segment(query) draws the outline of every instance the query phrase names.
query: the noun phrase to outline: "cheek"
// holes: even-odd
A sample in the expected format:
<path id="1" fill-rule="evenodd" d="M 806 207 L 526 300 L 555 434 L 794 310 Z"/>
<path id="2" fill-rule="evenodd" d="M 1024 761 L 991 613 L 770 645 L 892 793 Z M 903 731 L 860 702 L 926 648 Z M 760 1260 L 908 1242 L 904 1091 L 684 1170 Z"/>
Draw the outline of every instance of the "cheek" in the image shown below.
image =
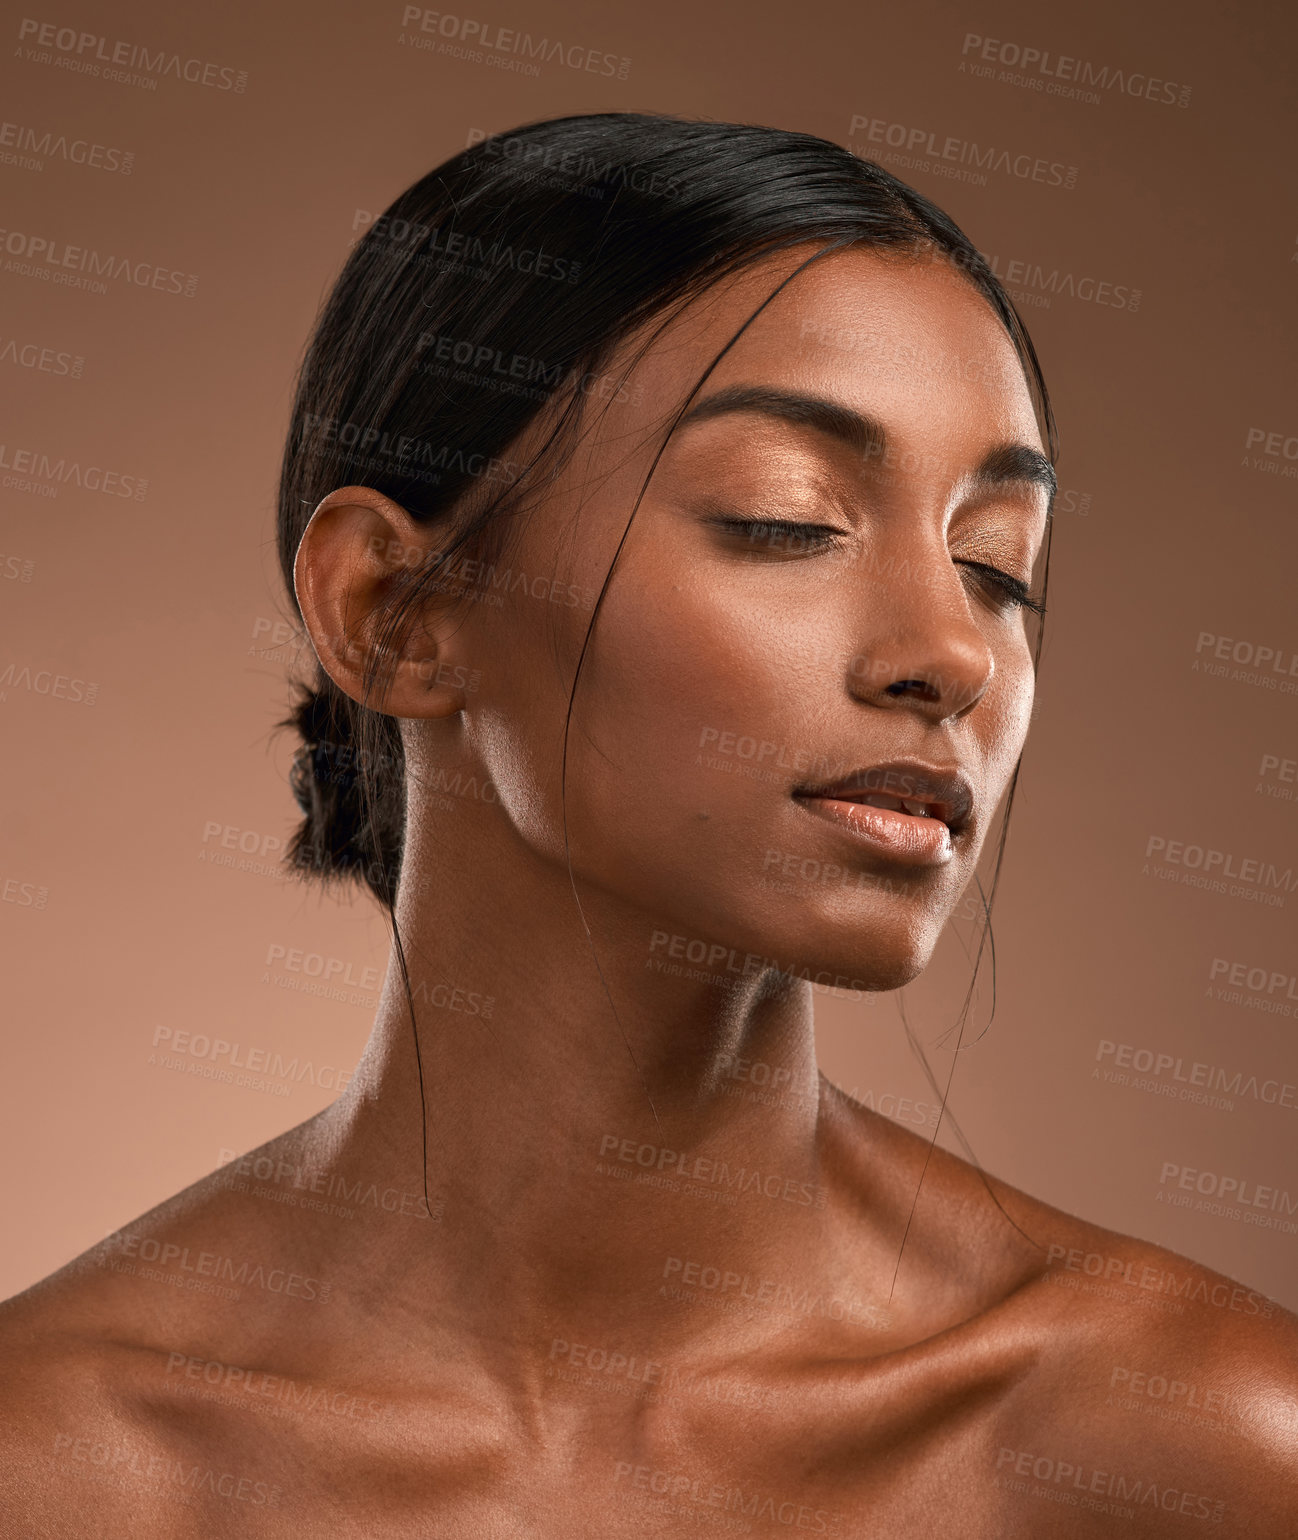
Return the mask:
<path id="1" fill-rule="evenodd" d="M 465 719 L 466 745 L 495 789 L 500 808 L 531 847 L 562 860 L 561 778 L 563 735 L 573 674 L 591 609 L 554 603 L 521 589 L 505 591 L 501 607 L 483 605 L 468 613 L 457 637 L 482 674 L 482 692 Z M 572 738 L 575 745 L 579 735 L 575 716 Z M 528 570 L 516 559 L 512 565 L 520 571 Z"/>
<path id="2" fill-rule="evenodd" d="M 779 698 L 770 668 L 764 670 L 745 629 L 728 623 L 715 594 L 692 593 L 687 585 L 639 583 L 633 570 L 619 571 L 607 594 L 583 671 L 569 738 L 567 811 L 573 860 L 586 876 L 666 913 L 687 899 L 692 906 L 722 907 L 770 820 L 770 800 L 779 791 L 761 771 L 758 737 L 773 737 Z"/>
<path id="3" fill-rule="evenodd" d="M 744 758 L 762 762 L 761 744 L 781 739 L 799 714 L 825 687 L 822 663 L 819 681 L 814 680 L 816 641 L 786 603 L 776 604 L 753 592 L 691 582 L 641 583 L 630 571 L 619 574 L 610 590 L 588 661 L 589 679 L 583 679 L 582 715 L 609 733 L 608 749 L 621 769 L 643 785 L 655 775 L 686 779 L 701 796 L 716 779 L 715 771 L 702 775 L 697 758 L 730 736 L 746 736 Z M 823 606 L 816 620 L 820 649 L 828 652 L 832 622 Z M 673 797 L 671 781 L 646 789 L 666 802 Z"/>
<path id="4" fill-rule="evenodd" d="M 1035 694 L 1035 677 L 1026 640 L 1019 640 L 1016 645 L 996 650 L 996 672 L 991 686 L 979 704 L 977 732 L 984 748 L 989 788 L 994 787 L 998 794 L 1003 791 L 1024 746 L 1031 719 Z"/>
<path id="5" fill-rule="evenodd" d="M 649 564 L 621 563 L 604 599 L 577 683 L 567 749 L 568 836 L 577 863 L 649 873 L 655 864 L 680 868 L 682 840 L 704 830 L 698 814 L 716 808 L 717 820 L 705 830 L 711 840 L 748 823 L 741 812 L 771 794 L 771 785 L 717 768 L 715 749 L 727 744 L 726 768 L 744 769 L 757 760 L 758 737 L 774 737 L 781 707 L 787 712 L 792 683 L 783 645 L 773 645 L 769 619 L 751 604 L 683 580 L 675 584 L 661 552 Z M 563 862 L 563 743 L 571 683 L 592 611 L 586 607 L 550 605 L 522 594 L 483 614 L 474 656 L 482 661 L 485 696 L 472 716 L 472 747 L 497 790 L 502 808 L 532 849 Z M 742 756 L 732 745 L 745 734 Z"/>

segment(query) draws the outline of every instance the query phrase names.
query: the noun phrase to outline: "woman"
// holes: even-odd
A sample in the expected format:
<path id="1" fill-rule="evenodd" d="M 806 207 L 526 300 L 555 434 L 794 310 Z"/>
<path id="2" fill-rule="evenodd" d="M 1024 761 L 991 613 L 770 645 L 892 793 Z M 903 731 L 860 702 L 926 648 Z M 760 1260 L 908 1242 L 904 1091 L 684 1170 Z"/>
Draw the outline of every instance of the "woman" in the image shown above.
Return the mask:
<path id="1" fill-rule="evenodd" d="M 460 154 L 407 191 L 361 240 L 326 306 L 302 373 L 282 476 L 279 551 L 320 667 L 297 710 L 298 867 L 329 880 L 361 880 L 392 913 L 394 953 L 372 1037 L 357 1076 L 334 1106 L 136 1221 L 5 1308 L 15 1524 L 20 1534 L 605 1536 L 689 1531 L 968 1536 L 1295 1532 L 1295 1317 L 1186 1259 L 1055 1211 L 858 1105 L 817 1074 L 812 1026 L 813 987 L 891 991 L 924 969 L 1010 797 L 1033 703 L 1054 477 L 1050 411 L 1033 348 L 1002 290 L 950 219 L 882 170 L 821 139 L 769 129 L 606 114 L 538 123 Z M 738 1066 L 760 1065 L 778 1095 L 735 1096 Z"/>

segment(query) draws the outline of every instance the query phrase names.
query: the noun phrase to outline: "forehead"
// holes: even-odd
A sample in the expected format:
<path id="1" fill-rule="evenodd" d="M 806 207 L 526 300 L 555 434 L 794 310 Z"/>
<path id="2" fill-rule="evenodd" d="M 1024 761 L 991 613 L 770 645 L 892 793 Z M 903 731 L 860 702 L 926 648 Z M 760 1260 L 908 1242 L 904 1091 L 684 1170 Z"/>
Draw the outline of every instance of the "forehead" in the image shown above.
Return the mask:
<path id="1" fill-rule="evenodd" d="M 769 257 L 694 302 L 664 330 L 635 372 L 653 397 L 683 400 L 710 362 L 762 306 L 700 388 L 696 401 L 735 383 L 780 387 L 833 399 L 882 423 L 890 440 L 913 448 L 918 443 L 962 461 L 991 444 L 1012 441 L 1040 447 L 1041 439 L 1022 365 L 1002 322 L 968 278 L 946 262 L 889 256 L 858 248 L 834 253 L 796 271 L 815 248 L 807 247 Z M 728 432 L 741 431 L 743 421 L 731 418 Z"/>

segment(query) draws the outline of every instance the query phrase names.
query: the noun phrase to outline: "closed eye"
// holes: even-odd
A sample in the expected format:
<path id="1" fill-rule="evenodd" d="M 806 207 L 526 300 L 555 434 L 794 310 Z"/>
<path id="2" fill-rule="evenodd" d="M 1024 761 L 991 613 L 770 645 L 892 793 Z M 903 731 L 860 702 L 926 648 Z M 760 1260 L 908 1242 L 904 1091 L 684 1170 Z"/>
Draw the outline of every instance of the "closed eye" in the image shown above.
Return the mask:
<path id="1" fill-rule="evenodd" d="M 758 520 L 729 516 L 717 516 L 706 520 L 713 526 L 739 538 L 753 551 L 762 550 L 771 555 L 806 555 L 829 549 L 846 537 L 845 532 L 833 526 L 789 520 L 766 519 Z M 1041 617 L 1046 613 L 1045 603 L 1031 596 L 1029 585 L 991 564 L 963 559 L 956 564 L 975 572 L 1003 604 L 1029 610 Z"/>
<path id="2" fill-rule="evenodd" d="M 987 563 L 963 560 L 956 564 L 974 570 L 997 594 L 1003 601 L 1016 607 L 1030 610 L 1040 616 L 1044 616 L 1046 609 L 1045 602 L 1032 598 L 1029 586 L 1021 580 Z"/>
<path id="3" fill-rule="evenodd" d="M 795 555 L 809 554 L 828 549 L 845 536 L 845 532 L 835 527 L 798 521 L 766 519 L 756 520 L 726 516 L 717 516 L 706 521 L 729 534 L 738 537 L 754 551 L 761 549 L 773 554 Z"/>

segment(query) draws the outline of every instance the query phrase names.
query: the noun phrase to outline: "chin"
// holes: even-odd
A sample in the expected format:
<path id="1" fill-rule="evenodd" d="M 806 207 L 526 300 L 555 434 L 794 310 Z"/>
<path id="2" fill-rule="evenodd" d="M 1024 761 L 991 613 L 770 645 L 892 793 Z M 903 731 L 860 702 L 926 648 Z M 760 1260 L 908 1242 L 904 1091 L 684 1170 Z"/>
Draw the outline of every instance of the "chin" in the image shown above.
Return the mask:
<path id="1" fill-rule="evenodd" d="M 913 982 L 928 966 L 934 949 L 931 945 L 879 947 L 864 956 L 860 950 L 837 949 L 827 956 L 824 952 L 795 952 L 792 959 L 784 965 L 794 976 L 835 992 L 883 993 L 899 989 Z"/>
<path id="2" fill-rule="evenodd" d="M 858 967 L 857 976 L 865 980 L 865 987 L 871 992 L 885 992 L 897 990 L 913 982 L 927 967 L 931 953 L 925 952 L 922 956 L 913 954 L 889 959 L 872 959 L 867 967 Z"/>
<path id="3" fill-rule="evenodd" d="M 828 961 L 809 964 L 809 973 L 819 983 L 821 971 L 833 976 L 830 981 L 835 982 L 842 976 L 851 981 L 838 986 L 872 992 L 886 992 L 899 989 L 911 983 L 922 974 L 932 960 L 943 928 L 933 923 L 930 915 L 912 915 L 905 918 L 895 915 L 864 921 L 851 937 L 837 936 Z M 826 950 L 822 947 L 815 950 L 823 957 Z"/>

